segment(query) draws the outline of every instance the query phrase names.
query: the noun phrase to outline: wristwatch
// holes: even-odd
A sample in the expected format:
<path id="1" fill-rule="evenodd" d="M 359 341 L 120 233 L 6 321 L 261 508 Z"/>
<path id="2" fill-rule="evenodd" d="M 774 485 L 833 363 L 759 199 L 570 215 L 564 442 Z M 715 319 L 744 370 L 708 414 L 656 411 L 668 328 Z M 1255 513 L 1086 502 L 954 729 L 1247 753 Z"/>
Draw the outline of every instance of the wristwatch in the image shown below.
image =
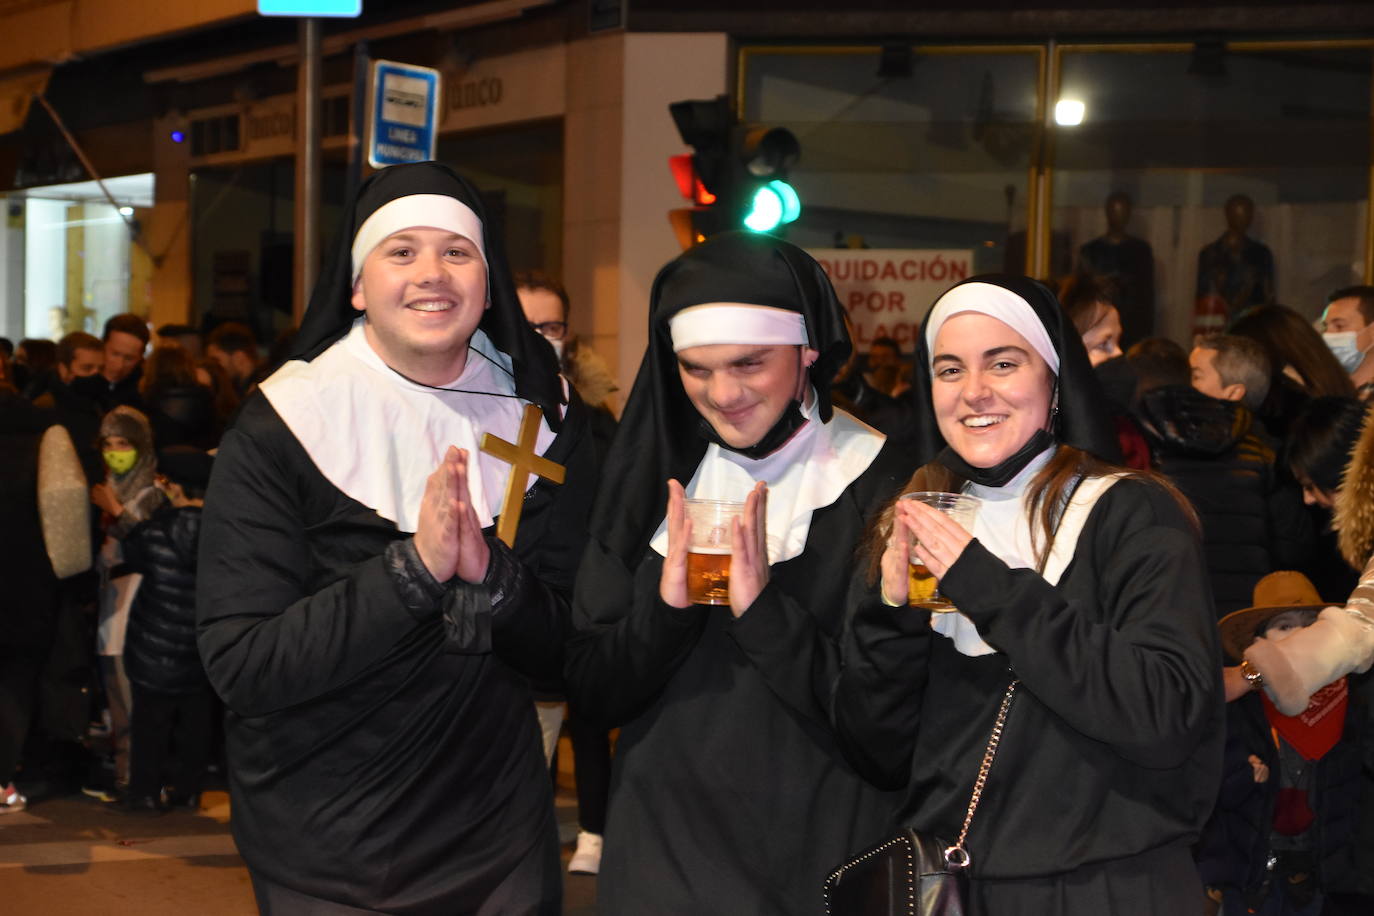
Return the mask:
<path id="1" fill-rule="evenodd" d="M 1263 674 L 1247 659 L 1243 659 L 1239 665 L 1241 673 L 1252 691 L 1261 689 L 1264 681 Z"/>

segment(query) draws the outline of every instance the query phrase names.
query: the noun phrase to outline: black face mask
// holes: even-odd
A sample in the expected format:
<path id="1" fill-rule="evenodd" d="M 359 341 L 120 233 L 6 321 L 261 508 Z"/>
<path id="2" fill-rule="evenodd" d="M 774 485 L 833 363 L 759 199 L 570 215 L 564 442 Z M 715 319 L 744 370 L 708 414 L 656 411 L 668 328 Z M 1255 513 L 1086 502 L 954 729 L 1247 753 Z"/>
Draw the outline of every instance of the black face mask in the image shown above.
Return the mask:
<path id="1" fill-rule="evenodd" d="M 765 457 L 775 451 L 788 441 L 807 421 L 801 402 L 793 398 L 771 429 L 755 445 L 744 447 L 734 447 L 725 442 L 705 418 L 700 419 L 700 431 L 703 438 L 725 449 L 755 460 Z"/>
<path id="2" fill-rule="evenodd" d="M 979 468 L 968 464 L 957 452 L 947 446 L 935 457 L 938 462 L 961 477 L 981 486 L 1002 487 L 1018 474 L 1033 459 L 1055 443 L 1054 437 L 1046 430 L 1040 429 L 1015 453 L 993 467 Z"/>

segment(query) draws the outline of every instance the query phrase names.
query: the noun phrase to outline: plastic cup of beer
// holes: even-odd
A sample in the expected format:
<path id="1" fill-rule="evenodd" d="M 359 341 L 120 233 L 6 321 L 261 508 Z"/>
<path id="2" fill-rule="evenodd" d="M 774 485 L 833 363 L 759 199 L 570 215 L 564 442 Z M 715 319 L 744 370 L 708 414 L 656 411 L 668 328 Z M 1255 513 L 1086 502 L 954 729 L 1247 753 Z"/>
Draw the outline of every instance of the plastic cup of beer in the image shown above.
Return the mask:
<path id="1" fill-rule="evenodd" d="M 692 525 L 688 556 L 688 599 L 694 604 L 725 605 L 729 603 L 729 572 L 732 548 L 732 521 L 742 514 L 744 502 L 689 498 L 685 500 L 686 514 Z"/>
<path id="2" fill-rule="evenodd" d="M 982 500 L 976 497 L 964 494 L 935 491 L 918 491 L 904 494 L 899 498 L 919 501 L 943 512 L 971 534 Z M 913 549 L 909 558 L 909 605 L 924 608 L 936 613 L 956 610 L 952 602 L 940 593 L 937 578 L 921 562 Z"/>

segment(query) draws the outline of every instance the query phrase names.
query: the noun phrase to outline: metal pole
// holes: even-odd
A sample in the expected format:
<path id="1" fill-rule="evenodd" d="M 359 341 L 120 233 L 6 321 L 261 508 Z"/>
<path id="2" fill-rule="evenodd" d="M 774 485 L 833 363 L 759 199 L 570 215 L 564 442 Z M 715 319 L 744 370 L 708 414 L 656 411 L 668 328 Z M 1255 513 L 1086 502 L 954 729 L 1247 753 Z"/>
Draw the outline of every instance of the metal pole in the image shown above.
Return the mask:
<path id="1" fill-rule="evenodd" d="M 1039 127 L 1039 140 L 1035 154 L 1037 161 L 1035 186 L 1032 190 L 1034 201 L 1031 215 L 1033 220 L 1028 233 L 1031 268 L 1030 275 L 1040 279 L 1050 280 L 1052 240 L 1052 195 L 1051 174 L 1053 166 L 1055 121 L 1055 109 L 1060 83 L 1060 58 L 1056 40 L 1052 38 L 1047 43 L 1047 56 L 1040 93 L 1044 106 Z"/>
<path id="2" fill-rule="evenodd" d="M 346 199 L 352 200 L 361 181 L 367 134 L 366 124 L 368 87 L 370 74 L 370 55 L 368 43 L 365 39 L 359 41 L 355 47 L 350 146 L 346 194 Z"/>
<path id="3" fill-rule="evenodd" d="M 294 229 L 295 239 L 295 296 L 292 310 L 298 327 L 304 315 L 318 271 L 319 254 L 320 144 L 321 135 L 320 108 L 321 58 L 319 20 L 306 16 L 299 21 L 299 56 L 297 102 Z"/>

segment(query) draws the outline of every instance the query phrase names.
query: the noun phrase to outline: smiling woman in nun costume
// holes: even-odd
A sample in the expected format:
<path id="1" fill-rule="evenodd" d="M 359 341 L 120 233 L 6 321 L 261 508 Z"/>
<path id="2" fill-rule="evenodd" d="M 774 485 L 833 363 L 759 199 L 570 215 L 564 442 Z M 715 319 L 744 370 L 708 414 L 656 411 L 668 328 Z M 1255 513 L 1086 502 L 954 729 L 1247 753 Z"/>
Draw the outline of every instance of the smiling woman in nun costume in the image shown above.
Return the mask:
<path id="1" fill-rule="evenodd" d="M 266 381 L 223 441 L 208 494 L 199 565 L 199 645 L 210 679 L 225 703 L 234 833 L 264 913 L 557 914 L 560 910 L 560 868 L 550 789 L 527 680 L 558 676 L 567 593 L 583 543 L 595 470 L 580 401 L 567 402 L 551 349 L 526 326 L 498 240 L 488 236 L 477 191 L 443 165 L 424 163 L 385 169 L 366 180 L 346 214 L 333 261 L 316 287 L 291 361 Z M 483 432 L 516 442 L 525 404 L 540 408 L 537 451 L 568 468 L 566 484 L 528 483 L 513 550 L 488 533 L 500 513 L 510 466 L 477 450 Z"/>
<path id="2" fill-rule="evenodd" d="M 877 580 L 855 617 L 833 712 L 855 760 L 878 784 L 906 787 L 899 822 L 950 840 L 957 838 L 998 710 L 1013 678 L 1020 679 L 969 836 L 972 912 L 994 916 L 1195 913 L 1204 898 L 1189 850 L 1210 810 L 1219 780 L 1223 714 L 1214 617 L 1194 523 L 1181 499 L 1161 482 L 1112 465 L 1116 447 L 1082 343 L 1050 292 L 1028 278 L 990 275 L 959 283 L 935 302 L 919 336 L 913 385 L 924 420 L 919 468 L 908 490 L 963 490 L 984 500 L 971 535 L 946 517 L 909 500 L 898 501 L 876 530 L 870 551 Z M 908 555 L 912 547 L 959 611 L 936 614 L 908 606 Z"/>
<path id="3" fill-rule="evenodd" d="M 883 828 L 897 799 L 868 786 L 843 760 L 830 728 L 826 700 L 838 665 L 838 643 L 856 548 L 875 511 L 913 467 L 875 431 L 831 405 L 830 384 L 851 351 L 839 304 L 822 268 L 803 251 L 777 238 L 728 232 L 687 251 L 660 271 L 652 289 L 648 348 L 607 461 L 602 492 L 592 517 L 593 537 L 579 571 L 566 670 L 570 698 L 583 716 L 623 727 L 616 751 L 598 904 L 601 914 L 806 914 L 820 911 L 817 892 L 828 868 Z M 688 604 L 682 505 L 685 496 L 748 501 L 731 566 L 728 607 Z"/>

